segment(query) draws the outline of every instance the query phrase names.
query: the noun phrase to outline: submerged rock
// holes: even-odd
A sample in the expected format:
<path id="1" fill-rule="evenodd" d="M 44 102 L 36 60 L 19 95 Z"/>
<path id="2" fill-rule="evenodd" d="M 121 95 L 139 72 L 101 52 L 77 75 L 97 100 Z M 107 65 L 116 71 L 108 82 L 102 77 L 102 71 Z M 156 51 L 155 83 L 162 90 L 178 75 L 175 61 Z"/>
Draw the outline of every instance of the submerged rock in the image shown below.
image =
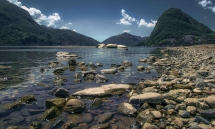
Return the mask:
<path id="1" fill-rule="evenodd" d="M 103 102 L 102 99 L 98 98 L 95 98 L 92 102 L 91 106 L 90 104 L 90 109 L 96 109 L 102 107 Z"/>
<path id="2" fill-rule="evenodd" d="M 104 76 L 102 75 L 96 74 L 95 79 L 96 83 L 104 83 L 108 81 L 110 79 L 108 79 Z"/>
<path id="3" fill-rule="evenodd" d="M 46 108 L 48 109 L 54 106 L 58 108 L 58 110 L 61 110 L 59 111 L 63 110 L 64 107 L 66 103 L 66 100 L 63 98 L 54 98 L 46 100 L 45 105 L 46 103 Z"/>
<path id="4" fill-rule="evenodd" d="M 98 119 L 98 122 L 102 124 L 103 123 L 108 122 L 113 116 L 114 115 L 113 112 L 106 112 L 102 114 L 101 115 Z"/>
<path id="5" fill-rule="evenodd" d="M 39 119 L 44 120 L 49 120 L 53 119 L 59 115 L 60 113 L 60 112 L 57 108 L 53 106 L 53 107 L 50 108 L 43 113 L 39 118 Z"/>
<path id="6" fill-rule="evenodd" d="M 60 68 L 55 69 L 53 72 L 55 75 L 62 75 L 64 73 L 64 69 Z"/>
<path id="7" fill-rule="evenodd" d="M 59 97 L 63 98 L 67 97 L 69 92 L 68 91 L 67 89 L 63 88 L 59 88 L 55 89 L 50 93 L 53 94 L 57 97 Z"/>
<path id="8" fill-rule="evenodd" d="M 84 111 L 85 109 L 85 103 L 80 100 L 76 99 L 70 99 L 66 104 L 64 108 L 64 111 L 68 113 L 79 113 Z"/>

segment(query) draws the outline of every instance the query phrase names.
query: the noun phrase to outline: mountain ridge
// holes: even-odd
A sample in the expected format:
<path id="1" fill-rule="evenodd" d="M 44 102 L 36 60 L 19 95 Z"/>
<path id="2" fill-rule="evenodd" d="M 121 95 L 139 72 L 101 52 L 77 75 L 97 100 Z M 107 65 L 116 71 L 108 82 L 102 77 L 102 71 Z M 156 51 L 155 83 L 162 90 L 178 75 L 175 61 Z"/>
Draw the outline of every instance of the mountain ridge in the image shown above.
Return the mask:
<path id="1" fill-rule="evenodd" d="M 104 40 L 102 43 L 108 43 L 119 44 L 129 46 L 134 46 L 138 44 L 140 42 L 145 39 L 145 37 L 141 37 L 139 36 L 133 35 L 129 33 L 124 32 L 124 33 L 118 35 L 112 36 Z"/>
<path id="2" fill-rule="evenodd" d="M 167 10 L 163 12 L 163 13 L 159 18 L 151 34 L 147 39 L 137 45 L 154 46 L 170 46 L 189 45 L 200 44 L 204 42 L 209 43 L 208 39 L 212 40 L 213 42 L 215 34 L 210 28 L 209 28 L 203 24 L 194 19 L 190 16 L 179 9 L 175 8 L 171 8 Z"/>
<path id="3" fill-rule="evenodd" d="M 0 46 L 48 46 L 69 45 L 69 46 L 73 45 L 90 46 L 94 46 L 101 42 L 99 42 L 92 38 L 78 33 L 71 30 L 58 29 L 52 28 L 37 24 L 27 11 L 5 0 L 0 0 Z"/>

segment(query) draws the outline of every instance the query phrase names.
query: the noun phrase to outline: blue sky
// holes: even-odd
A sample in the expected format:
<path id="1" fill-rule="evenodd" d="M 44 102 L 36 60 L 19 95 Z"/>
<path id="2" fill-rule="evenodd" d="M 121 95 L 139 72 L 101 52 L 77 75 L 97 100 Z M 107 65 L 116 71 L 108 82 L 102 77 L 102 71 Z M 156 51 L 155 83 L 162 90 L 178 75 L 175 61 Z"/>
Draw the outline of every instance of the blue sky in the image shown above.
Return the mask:
<path id="1" fill-rule="evenodd" d="M 143 37 L 145 36 L 149 36 L 155 25 L 158 19 L 162 14 L 166 10 L 172 7 L 180 9 L 191 16 L 195 19 L 212 29 L 215 29 L 215 0 L 7 0 L 28 11 L 38 24 L 45 25 L 51 27 L 63 29 L 69 29 L 93 38 L 101 42 L 107 38 L 111 36 L 120 34 L 126 32 Z"/>

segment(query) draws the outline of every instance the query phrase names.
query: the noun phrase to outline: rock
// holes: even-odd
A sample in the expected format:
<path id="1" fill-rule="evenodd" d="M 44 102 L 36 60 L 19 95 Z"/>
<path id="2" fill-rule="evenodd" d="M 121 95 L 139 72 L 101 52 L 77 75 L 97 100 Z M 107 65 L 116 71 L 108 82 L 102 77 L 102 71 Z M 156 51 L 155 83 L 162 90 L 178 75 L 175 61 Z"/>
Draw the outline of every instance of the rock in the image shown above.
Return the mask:
<path id="1" fill-rule="evenodd" d="M 75 79 L 80 79 L 81 78 L 81 74 L 79 73 L 75 73 L 74 76 Z"/>
<path id="2" fill-rule="evenodd" d="M 210 124 L 210 122 L 206 119 L 200 116 L 196 116 L 191 122 L 194 122 L 201 123 L 201 122 L 206 124 Z"/>
<path id="3" fill-rule="evenodd" d="M 16 126 L 11 126 L 6 129 L 20 129 Z"/>
<path id="4" fill-rule="evenodd" d="M 136 121 L 137 122 L 135 122 L 130 125 L 130 129 L 141 129 L 141 124 L 140 123 Z"/>
<path id="5" fill-rule="evenodd" d="M 57 86 L 59 86 L 63 85 L 65 81 L 67 81 L 66 77 L 60 76 L 56 76 L 54 80 L 51 82 L 53 83 Z"/>
<path id="6" fill-rule="evenodd" d="M 39 118 L 39 119 L 44 120 L 49 120 L 53 119 L 59 115 L 60 113 L 60 112 L 57 108 L 53 106 L 53 107 L 50 108 L 43 113 Z"/>
<path id="7" fill-rule="evenodd" d="M 110 126 L 109 123 L 104 123 L 106 124 L 101 124 L 95 125 L 89 128 L 92 129 L 105 129 L 109 127 Z"/>
<path id="8" fill-rule="evenodd" d="M 182 128 L 183 126 L 183 122 L 179 120 L 175 119 L 177 120 L 172 121 L 172 123 L 171 124 L 178 127 L 178 128 Z"/>
<path id="9" fill-rule="evenodd" d="M 87 71 L 88 70 L 86 65 L 82 65 L 80 69 L 83 71 Z"/>
<path id="10" fill-rule="evenodd" d="M 152 86 L 158 86 L 160 84 L 158 82 L 150 80 L 145 80 L 144 83 L 144 85 L 149 87 Z"/>
<path id="11" fill-rule="evenodd" d="M 141 112 L 137 115 L 136 120 L 142 125 L 144 124 L 142 123 L 151 122 L 153 120 L 153 116 L 151 115 L 149 110 L 146 110 Z"/>
<path id="12" fill-rule="evenodd" d="M 206 110 L 199 110 L 200 115 L 205 118 L 215 118 L 215 109 L 210 109 Z"/>
<path id="13" fill-rule="evenodd" d="M 91 106 L 90 104 L 90 109 L 96 109 L 102 107 L 103 102 L 102 99 L 98 98 L 95 98 L 92 102 Z"/>
<path id="14" fill-rule="evenodd" d="M 54 98 L 46 100 L 46 104 L 45 102 L 46 106 L 46 109 L 48 109 L 54 106 L 58 108 L 58 110 L 61 110 L 59 111 L 63 110 L 64 107 L 66 103 L 66 100 L 63 98 Z"/>
<path id="15" fill-rule="evenodd" d="M 84 79 L 85 81 L 89 82 L 93 82 L 95 79 L 95 75 L 93 74 L 89 74 L 85 76 Z"/>
<path id="16" fill-rule="evenodd" d="M 42 124 L 38 122 L 32 122 L 30 125 L 29 129 L 42 129 Z"/>
<path id="17" fill-rule="evenodd" d="M 135 104 L 148 102 L 147 103 L 155 104 L 159 104 L 163 102 L 164 100 L 164 98 L 161 94 L 153 92 L 149 92 L 147 93 L 141 94 L 134 96 L 132 96 L 129 100 L 129 102 Z"/>
<path id="18" fill-rule="evenodd" d="M 143 127 L 141 128 L 144 129 L 160 129 L 158 127 L 149 123 L 144 123 Z"/>
<path id="19" fill-rule="evenodd" d="M 74 79 L 74 82 L 77 83 L 81 83 L 81 79 Z"/>
<path id="20" fill-rule="evenodd" d="M 204 102 L 199 102 L 199 108 L 205 110 L 209 109 L 211 107 L 207 106 L 209 105 Z"/>
<path id="21" fill-rule="evenodd" d="M 171 87 L 174 89 L 194 89 L 194 86 L 190 86 L 189 84 L 176 84 Z"/>
<path id="22" fill-rule="evenodd" d="M 50 93 L 53 94 L 57 97 L 65 98 L 69 96 L 68 94 L 69 94 L 68 90 L 64 88 L 59 88 L 55 89 Z"/>
<path id="23" fill-rule="evenodd" d="M 151 92 L 155 92 L 157 90 L 153 87 L 147 87 L 143 89 L 142 92 L 143 93 Z"/>
<path id="24" fill-rule="evenodd" d="M 156 60 L 155 56 L 149 56 L 147 59 L 148 62 L 155 62 Z"/>
<path id="25" fill-rule="evenodd" d="M 212 95 L 208 96 L 205 100 L 206 103 L 210 106 L 214 108 L 215 108 L 215 95 Z"/>
<path id="26" fill-rule="evenodd" d="M 21 101 L 14 101 L 16 102 L 8 103 L 3 105 L 4 108 L 9 110 L 10 109 L 15 109 L 20 107 L 24 105 L 23 104 Z"/>
<path id="27" fill-rule="evenodd" d="M 184 101 L 187 106 L 194 106 L 198 107 L 199 103 L 198 99 L 196 98 L 186 98 Z"/>
<path id="28" fill-rule="evenodd" d="M 168 109 L 175 109 L 175 106 L 170 104 L 168 105 L 166 105 L 165 108 Z"/>
<path id="29" fill-rule="evenodd" d="M 185 110 L 186 109 L 186 105 L 184 104 L 178 104 L 175 106 L 175 110 Z"/>
<path id="30" fill-rule="evenodd" d="M 139 71 L 143 71 L 145 69 L 144 66 L 138 66 L 137 69 Z"/>
<path id="31" fill-rule="evenodd" d="M 60 68 L 55 69 L 53 72 L 55 75 L 62 75 L 64 73 L 64 69 Z"/>
<path id="32" fill-rule="evenodd" d="M 186 110 L 192 115 L 196 114 L 197 108 L 194 106 L 187 106 Z"/>
<path id="33" fill-rule="evenodd" d="M 136 116 L 136 111 L 137 111 L 131 104 L 127 103 L 122 103 L 120 104 L 119 105 L 117 111 L 122 114 L 124 115 L 131 116 Z"/>
<path id="34" fill-rule="evenodd" d="M 184 101 L 185 97 L 186 99 L 186 94 L 190 93 L 190 90 L 186 89 L 178 89 L 176 90 L 171 90 L 167 93 L 163 94 L 164 97 L 175 101 L 177 102 L 181 102 Z M 180 97 L 184 97 L 182 98 L 180 100 Z"/>
<path id="35" fill-rule="evenodd" d="M 98 48 L 105 48 L 107 46 L 104 44 L 98 44 Z"/>
<path id="36" fill-rule="evenodd" d="M 121 66 L 127 67 L 132 66 L 132 63 L 127 60 L 125 60 L 121 62 Z"/>
<path id="37" fill-rule="evenodd" d="M 48 65 L 49 68 L 54 68 L 60 65 L 61 64 L 57 61 L 51 61 L 53 62 L 49 62 Z"/>
<path id="38" fill-rule="evenodd" d="M 100 71 L 101 73 L 106 74 L 113 74 L 117 73 L 117 69 L 116 68 L 112 68 L 110 69 L 104 69 Z"/>
<path id="39" fill-rule="evenodd" d="M 117 48 L 117 44 L 107 44 L 106 47 L 109 48 Z"/>
<path id="40" fill-rule="evenodd" d="M 96 74 L 95 79 L 96 83 L 104 83 L 108 81 L 110 79 L 108 79 L 104 76 L 102 75 Z"/>
<path id="41" fill-rule="evenodd" d="M 93 120 L 93 115 L 90 113 L 85 113 L 82 118 L 83 122 L 86 123 L 91 123 Z"/>
<path id="42" fill-rule="evenodd" d="M 147 62 L 147 58 L 142 58 L 144 59 L 139 59 L 138 62 Z"/>
<path id="43" fill-rule="evenodd" d="M 101 124 L 107 122 L 112 118 L 114 114 L 111 112 L 107 112 L 102 114 L 101 115 L 98 119 L 98 122 Z"/>
<path id="44" fill-rule="evenodd" d="M 178 115 L 179 113 L 179 117 L 180 116 L 183 118 L 189 118 L 190 117 L 190 113 L 188 111 L 184 110 L 179 110 Z"/>
<path id="45" fill-rule="evenodd" d="M 71 54 L 70 52 L 57 52 L 56 56 L 59 57 L 77 57 L 79 56 L 75 54 Z"/>
<path id="46" fill-rule="evenodd" d="M 155 118 L 158 119 L 162 117 L 162 115 L 160 111 L 150 111 L 151 115 Z"/>
<path id="47" fill-rule="evenodd" d="M 85 103 L 80 100 L 76 99 L 70 99 L 66 104 L 64 108 L 64 111 L 70 113 L 76 113 L 83 112 L 85 109 Z"/>
<path id="48" fill-rule="evenodd" d="M 89 88 L 79 91 L 75 92 L 73 95 L 77 96 L 81 96 L 96 97 L 94 96 L 100 97 L 114 95 L 116 95 L 124 93 L 126 90 L 131 88 L 131 86 L 126 84 L 107 84 L 109 85 L 104 85 L 100 87 Z"/>
<path id="49" fill-rule="evenodd" d="M 69 59 L 68 64 L 70 66 L 75 66 L 77 64 L 75 59 L 73 58 L 71 59 Z"/>
<path id="50" fill-rule="evenodd" d="M 28 104 L 34 101 L 36 101 L 35 97 L 32 95 L 26 95 L 24 96 L 20 99 L 22 103 L 27 103 Z"/>

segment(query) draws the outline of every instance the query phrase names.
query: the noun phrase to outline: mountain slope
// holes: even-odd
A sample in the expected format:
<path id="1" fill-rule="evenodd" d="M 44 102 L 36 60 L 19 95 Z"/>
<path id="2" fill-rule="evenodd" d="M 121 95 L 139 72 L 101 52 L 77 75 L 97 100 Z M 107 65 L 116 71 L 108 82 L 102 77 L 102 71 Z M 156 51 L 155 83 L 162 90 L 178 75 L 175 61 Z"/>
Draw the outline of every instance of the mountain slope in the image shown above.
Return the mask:
<path id="1" fill-rule="evenodd" d="M 96 46 L 99 42 L 89 37 L 80 34 L 73 31 L 69 30 L 56 29 L 39 25 L 37 24 L 27 11 L 13 4 L 12 4 L 5 0 L 0 0 L 0 45 L 3 46 L 16 46 L 20 45 L 25 46 L 38 45 L 43 46 L 64 45 L 91 45 Z"/>
<path id="2" fill-rule="evenodd" d="M 158 21 L 149 38 L 148 38 L 143 42 L 139 45 L 145 45 L 164 46 L 168 45 L 172 46 L 183 45 L 187 45 L 196 44 L 204 41 L 205 43 L 206 37 L 213 35 L 212 36 L 213 38 L 214 33 L 211 29 L 204 25 L 205 24 L 200 23 L 187 14 L 182 12 L 180 9 L 174 8 L 170 8 L 162 14 L 162 15 L 158 20 Z"/>
<path id="3" fill-rule="evenodd" d="M 137 44 L 145 39 L 146 38 L 143 38 L 139 36 L 132 35 L 128 33 L 124 33 L 122 34 L 110 37 L 102 42 L 104 43 L 108 43 L 119 44 L 129 46 L 133 46 L 137 45 Z"/>

